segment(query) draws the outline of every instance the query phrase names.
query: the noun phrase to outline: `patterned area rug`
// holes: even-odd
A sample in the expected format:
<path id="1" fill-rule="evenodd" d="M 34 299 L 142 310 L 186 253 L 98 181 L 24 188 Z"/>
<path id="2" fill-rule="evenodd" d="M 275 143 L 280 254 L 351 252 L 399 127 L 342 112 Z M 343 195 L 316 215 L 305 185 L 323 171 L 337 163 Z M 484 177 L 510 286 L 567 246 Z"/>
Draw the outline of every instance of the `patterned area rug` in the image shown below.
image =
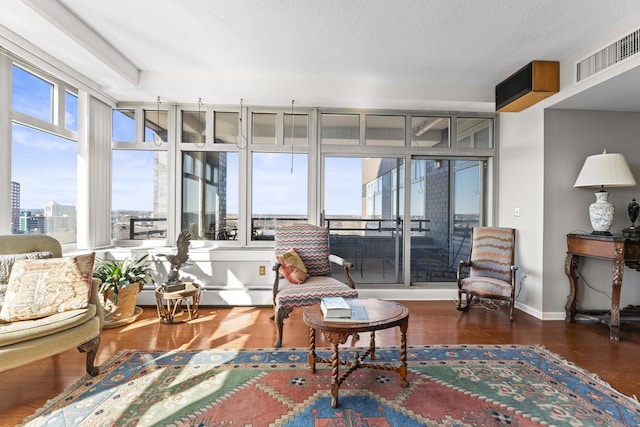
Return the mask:
<path id="1" fill-rule="evenodd" d="M 319 363 L 315 375 L 308 370 L 306 349 L 211 350 L 166 352 L 122 351 L 103 366 L 98 377 L 87 376 L 25 421 L 28 426 L 341 426 L 535 426 L 539 425 L 576 426 L 637 426 L 640 422 L 640 403 L 616 391 L 595 377 L 539 346 L 486 346 L 443 345 L 439 346 L 410 346 L 408 350 L 409 387 L 401 388 L 398 373 L 389 370 L 357 369 L 340 386 L 338 408 L 331 408 L 330 378 L 331 366 Z M 377 364 L 392 364 L 399 360 L 399 348 L 376 349 Z M 341 351 L 341 358 L 352 357 L 352 349 Z M 322 357 L 331 357 L 329 351 L 325 349 L 318 352 Z"/>

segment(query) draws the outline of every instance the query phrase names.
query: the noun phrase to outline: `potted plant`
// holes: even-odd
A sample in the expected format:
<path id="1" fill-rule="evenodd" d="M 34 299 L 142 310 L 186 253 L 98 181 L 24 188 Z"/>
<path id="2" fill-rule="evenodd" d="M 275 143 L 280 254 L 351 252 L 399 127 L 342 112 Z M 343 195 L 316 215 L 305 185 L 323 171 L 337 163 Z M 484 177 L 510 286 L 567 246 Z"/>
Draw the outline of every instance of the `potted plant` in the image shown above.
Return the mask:
<path id="1" fill-rule="evenodd" d="M 97 261 L 94 267 L 93 277 L 102 280 L 99 288 L 102 298 L 104 313 L 104 328 L 114 327 L 132 322 L 142 310 L 136 306 L 137 296 L 147 282 L 154 283 L 155 266 L 148 253 L 139 253 L 123 260 L 102 259 Z"/>

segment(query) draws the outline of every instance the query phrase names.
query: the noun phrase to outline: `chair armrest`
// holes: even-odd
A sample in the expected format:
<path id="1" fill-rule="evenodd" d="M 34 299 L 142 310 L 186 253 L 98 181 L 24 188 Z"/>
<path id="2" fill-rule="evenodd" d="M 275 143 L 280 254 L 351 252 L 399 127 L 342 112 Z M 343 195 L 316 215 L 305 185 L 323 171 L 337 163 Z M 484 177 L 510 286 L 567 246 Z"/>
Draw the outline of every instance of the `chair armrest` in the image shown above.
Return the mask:
<path id="1" fill-rule="evenodd" d="M 355 289 L 355 283 L 352 278 L 350 274 L 350 270 L 352 267 L 352 263 L 349 262 L 338 256 L 333 254 L 329 254 L 329 261 L 343 267 L 343 271 L 348 285 L 353 289 Z"/>
<path id="2" fill-rule="evenodd" d="M 92 278 L 91 293 L 89 302 L 95 305 L 97 314 L 100 320 L 100 329 L 102 330 L 104 323 L 104 317 L 103 306 L 100 300 L 99 291 L 99 287 L 101 283 L 101 280 L 96 278 Z"/>
<path id="3" fill-rule="evenodd" d="M 461 260 L 458 265 L 456 276 L 458 285 L 460 285 L 460 281 L 462 280 L 462 272 L 464 268 L 468 268 L 472 266 L 470 260 Z"/>

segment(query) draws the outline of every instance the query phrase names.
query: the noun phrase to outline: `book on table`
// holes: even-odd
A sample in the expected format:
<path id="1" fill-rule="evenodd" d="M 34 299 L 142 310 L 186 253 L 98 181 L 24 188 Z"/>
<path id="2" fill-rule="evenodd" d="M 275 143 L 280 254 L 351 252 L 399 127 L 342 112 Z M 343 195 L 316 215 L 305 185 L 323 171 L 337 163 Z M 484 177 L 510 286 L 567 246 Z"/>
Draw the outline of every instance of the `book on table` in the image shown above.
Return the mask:
<path id="1" fill-rule="evenodd" d="M 359 323 L 368 322 L 368 315 L 365 307 L 362 301 L 357 299 L 348 299 L 344 302 L 350 307 L 350 315 L 345 317 L 329 316 L 325 315 L 324 320 L 328 322 L 345 323 Z M 321 310 L 323 305 L 321 301 Z M 324 309 L 323 312 L 324 315 Z"/>
<path id="2" fill-rule="evenodd" d="M 351 306 L 347 303 L 345 299 L 341 297 L 323 297 L 320 304 L 322 312 L 325 318 L 328 317 L 347 318 L 351 316 Z"/>

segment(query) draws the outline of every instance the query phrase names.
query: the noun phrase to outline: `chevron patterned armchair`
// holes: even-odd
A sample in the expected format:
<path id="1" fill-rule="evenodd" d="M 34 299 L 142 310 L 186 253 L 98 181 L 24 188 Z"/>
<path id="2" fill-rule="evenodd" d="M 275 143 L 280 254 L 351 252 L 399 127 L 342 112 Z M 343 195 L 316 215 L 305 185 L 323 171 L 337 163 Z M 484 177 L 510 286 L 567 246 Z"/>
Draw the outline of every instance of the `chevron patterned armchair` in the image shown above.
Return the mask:
<path id="1" fill-rule="evenodd" d="M 516 271 L 518 267 L 514 265 L 515 251 L 515 229 L 500 227 L 474 227 L 471 232 L 471 245 L 469 259 L 461 261 L 457 270 L 458 297 L 457 306 L 458 310 L 468 310 L 473 297 L 495 299 L 508 301 L 510 305 L 510 321 L 513 321 L 514 305 L 516 282 Z M 468 269 L 468 277 L 463 276 L 464 269 Z M 463 302 L 463 293 L 465 297 Z"/>
<path id="2" fill-rule="evenodd" d="M 274 347 L 279 348 L 282 344 L 284 319 L 288 318 L 293 309 L 312 305 L 320 302 L 321 297 L 338 296 L 345 298 L 357 298 L 358 294 L 350 274 L 351 264 L 340 257 L 329 253 L 329 230 L 325 228 L 305 223 L 299 223 L 288 226 L 276 227 L 274 247 L 276 258 L 293 249 L 305 265 L 308 278 L 301 283 L 290 282 L 283 274 L 281 262 L 276 262 L 273 268 L 275 275 L 273 290 L 274 318 L 277 326 L 278 336 Z M 345 275 L 346 283 L 331 277 L 331 262 L 341 265 Z"/>

